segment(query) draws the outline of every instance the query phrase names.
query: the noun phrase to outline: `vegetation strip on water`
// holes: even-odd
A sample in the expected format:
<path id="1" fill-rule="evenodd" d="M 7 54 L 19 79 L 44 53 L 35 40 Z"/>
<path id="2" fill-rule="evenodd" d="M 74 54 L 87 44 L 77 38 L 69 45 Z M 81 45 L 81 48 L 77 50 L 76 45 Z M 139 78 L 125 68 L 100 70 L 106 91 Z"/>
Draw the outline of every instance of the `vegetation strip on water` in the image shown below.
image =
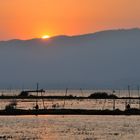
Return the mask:
<path id="1" fill-rule="evenodd" d="M 4 95 L 0 96 L 0 99 L 13 99 L 13 101 L 9 104 L 5 106 L 5 109 L 1 110 L 0 111 L 0 115 L 140 115 L 140 108 L 132 108 L 131 105 L 131 99 L 139 99 L 140 101 L 140 97 L 130 97 L 130 89 L 129 91 L 128 89 L 129 97 L 119 97 L 114 94 L 109 94 L 105 92 L 95 92 L 86 97 L 80 96 L 67 95 L 68 88 L 66 91 L 65 96 L 43 96 L 43 93 L 46 91 L 38 88 L 38 83 L 37 85 L 37 89 L 35 90 L 30 90 L 22 91 L 16 96 L 6 96 Z M 113 100 L 113 104 L 112 105 L 113 109 L 103 109 L 105 108 L 99 109 L 90 109 L 64 108 L 65 106 L 65 99 L 73 99 L 77 100 L 86 99 L 106 99 L 104 100 L 109 99 Z M 21 109 L 17 108 L 17 100 L 15 99 L 35 99 L 35 106 L 32 108 L 34 109 Z M 63 108 L 56 108 L 59 107 L 54 104 L 51 109 L 46 107 L 44 101 L 44 99 L 59 99 L 64 101 L 64 105 Z M 125 105 L 125 109 L 123 110 L 118 109 L 115 105 L 115 101 L 116 99 L 120 99 L 122 100 L 126 99 Z M 41 109 L 38 103 L 38 99 L 42 99 L 43 107 L 43 109 Z M 36 95 L 33 95 L 29 93 L 36 93 Z M 39 93 L 41 93 L 40 95 L 39 97 Z"/>

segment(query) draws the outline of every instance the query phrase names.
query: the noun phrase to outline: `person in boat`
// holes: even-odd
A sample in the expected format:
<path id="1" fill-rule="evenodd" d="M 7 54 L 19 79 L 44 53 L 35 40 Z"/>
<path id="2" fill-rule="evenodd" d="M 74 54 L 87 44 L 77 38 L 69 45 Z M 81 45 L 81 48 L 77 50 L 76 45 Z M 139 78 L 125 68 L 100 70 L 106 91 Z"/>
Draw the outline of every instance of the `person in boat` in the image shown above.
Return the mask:
<path id="1" fill-rule="evenodd" d="M 126 104 L 126 110 L 129 110 L 130 108 L 130 104 Z"/>
<path id="2" fill-rule="evenodd" d="M 36 111 L 37 110 L 39 109 L 39 105 L 37 104 L 35 107 Z"/>

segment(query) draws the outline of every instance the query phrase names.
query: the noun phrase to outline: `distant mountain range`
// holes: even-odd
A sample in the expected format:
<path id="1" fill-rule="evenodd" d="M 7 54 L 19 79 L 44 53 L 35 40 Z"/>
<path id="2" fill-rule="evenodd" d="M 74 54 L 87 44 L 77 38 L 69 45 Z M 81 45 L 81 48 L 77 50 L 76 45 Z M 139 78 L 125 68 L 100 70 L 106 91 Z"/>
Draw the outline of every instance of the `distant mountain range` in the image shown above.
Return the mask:
<path id="1" fill-rule="evenodd" d="M 133 85 L 140 85 L 140 29 L 129 29 L 125 30 L 113 30 L 103 31 L 91 34 L 82 35 L 76 36 L 58 36 L 45 40 L 40 39 L 22 40 L 18 40 L 0 41 L 0 87 L 3 88 L 10 87 L 15 88 L 19 88 L 23 86 L 26 88 L 32 87 L 38 82 L 40 83 L 41 87 L 46 88 L 100 88 L 100 87 L 104 88 L 127 87 L 128 84 Z"/>

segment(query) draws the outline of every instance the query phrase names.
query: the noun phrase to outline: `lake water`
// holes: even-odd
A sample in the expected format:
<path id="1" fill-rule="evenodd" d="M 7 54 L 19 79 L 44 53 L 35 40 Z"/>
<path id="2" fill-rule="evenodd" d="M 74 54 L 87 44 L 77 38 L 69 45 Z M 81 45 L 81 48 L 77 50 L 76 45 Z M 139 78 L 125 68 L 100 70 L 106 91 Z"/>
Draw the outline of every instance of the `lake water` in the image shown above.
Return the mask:
<path id="1" fill-rule="evenodd" d="M 70 115 L 64 116 L 60 115 L 60 116 L 45 115 L 43 116 L 0 116 L 0 139 L 5 140 L 62 140 L 119 140 L 117 139 L 126 140 L 136 140 L 140 139 L 140 132 L 139 134 L 140 126 L 140 116 L 87 116 L 89 115 L 82 116 L 78 115 L 74 116 Z M 112 104 L 113 104 L 112 100 L 64 100 L 45 100 L 45 105 L 47 108 L 51 108 L 53 104 L 59 104 L 59 108 L 61 108 L 65 101 L 65 108 L 85 108 L 89 109 L 93 108 L 102 109 L 112 109 Z M 16 106 L 19 108 L 32 108 L 35 104 L 35 100 L 17 100 L 18 105 Z M 94 91 L 89 91 L 83 92 L 75 90 L 77 91 L 69 91 L 68 94 L 81 96 L 87 96 Z M 123 109 L 125 105 L 125 101 L 118 100 L 116 103 L 116 108 Z M 55 95 L 65 95 L 65 91 L 51 91 L 46 94 Z M 12 100 L 0 100 L 0 104 L 1 110 Z M 127 91 L 121 93 L 120 91 L 115 93 L 120 96 L 125 95 L 126 97 Z M 138 107 L 137 100 L 132 100 L 132 104 L 134 107 Z M 42 102 L 41 100 L 37 101 L 42 109 Z M 137 91 L 133 92 L 133 96 L 137 96 Z M 9 94 L 9 92 L 2 92 L 2 94 Z M 10 94 L 16 94 L 20 92 L 18 91 L 15 92 Z"/>
<path id="2" fill-rule="evenodd" d="M 136 116 L 49 116 L 45 115 L 47 116 L 22 116 L 4 117 L 6 116 L 0 117 L 0 139 L 17 140 L 70 140 L 123 140 L 136 140 L 140 139 L 140 132 L 139 134 L 140 126 L 140 117 Z"/>

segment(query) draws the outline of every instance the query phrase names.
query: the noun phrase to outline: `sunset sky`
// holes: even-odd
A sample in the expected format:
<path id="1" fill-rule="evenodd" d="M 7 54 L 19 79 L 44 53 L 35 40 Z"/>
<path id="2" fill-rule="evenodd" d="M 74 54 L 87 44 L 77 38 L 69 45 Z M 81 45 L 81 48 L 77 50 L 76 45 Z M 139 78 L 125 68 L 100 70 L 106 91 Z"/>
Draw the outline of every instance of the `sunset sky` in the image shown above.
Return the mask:
<path id="1" fill-rule="evenodd" d="M 140 27 L 140 0 L 0 0 L 0 40 L 5 40 L 18 38 L 19 39 L 23 39 L 38 38 L 44 35 L 54 36 L 57 35 L 75 35 L 95 32 L 97 31 L 111 29 L 125 28 L 129 28 Z"/>

